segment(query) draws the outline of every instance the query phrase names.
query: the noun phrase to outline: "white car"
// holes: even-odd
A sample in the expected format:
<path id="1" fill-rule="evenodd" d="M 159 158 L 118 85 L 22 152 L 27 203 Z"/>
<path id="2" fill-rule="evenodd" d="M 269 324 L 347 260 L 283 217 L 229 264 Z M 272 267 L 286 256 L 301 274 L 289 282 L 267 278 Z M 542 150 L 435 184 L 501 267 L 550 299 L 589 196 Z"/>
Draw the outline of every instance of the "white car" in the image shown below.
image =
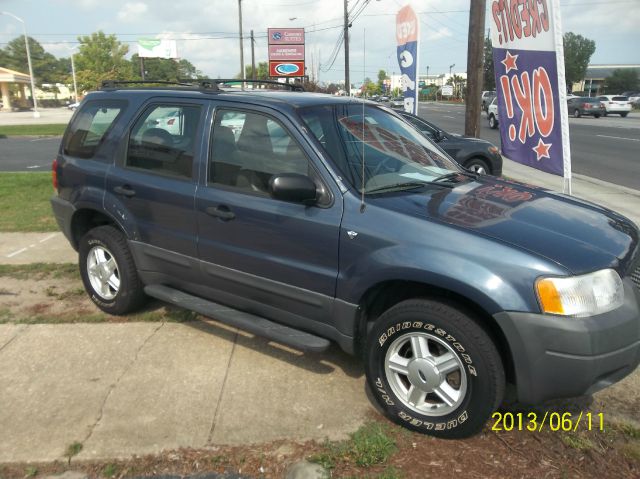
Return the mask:
<path id="1" fill-rule="evenodd" d="M 492 100 L 487 109 L 487 114 L 489 125 L 491 129 L 497 129 L 499 124 L 498 115 L 498 106 L 497 97 Z"/>
<path id="2" fill-rule="evenodd" d="M 631 110 L 631 104 L 628 97 L 623 96 L 611 95 L 603 95 L 598 97 L 598 98 L 604 106 L 605 110 L 604 116 L 607 116 L 609 114 L 620 114 L 622 117 L 626 117 Z"/>

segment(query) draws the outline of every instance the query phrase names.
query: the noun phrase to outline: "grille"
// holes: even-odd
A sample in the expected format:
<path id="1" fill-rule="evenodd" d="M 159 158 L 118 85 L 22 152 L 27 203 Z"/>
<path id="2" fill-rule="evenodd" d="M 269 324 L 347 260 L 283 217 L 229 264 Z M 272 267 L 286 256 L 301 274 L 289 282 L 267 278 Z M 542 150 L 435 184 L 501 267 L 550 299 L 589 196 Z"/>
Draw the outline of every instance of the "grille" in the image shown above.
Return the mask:
<path id="1" fill-rule="evenodd" d="M 638 266 L 631 275 L 631 279 L 638 289 L 640 289 L 640 266 Z"/>

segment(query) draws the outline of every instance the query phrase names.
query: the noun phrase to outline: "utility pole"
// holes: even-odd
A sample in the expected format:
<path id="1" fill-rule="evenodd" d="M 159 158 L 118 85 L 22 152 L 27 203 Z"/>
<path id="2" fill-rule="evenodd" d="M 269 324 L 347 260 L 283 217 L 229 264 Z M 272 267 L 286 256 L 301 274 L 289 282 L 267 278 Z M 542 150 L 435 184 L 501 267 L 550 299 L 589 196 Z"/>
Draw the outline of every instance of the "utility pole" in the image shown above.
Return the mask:
<path id="1" fill-rule="evenodd" d="M 78 96 L 77 87 L 76 76 L 74 59 L 74 55 L 73 51 L 72 51 L 70 56 L 72 69 L 72 76 L 73 80 L 74 92 L 75 102 L 78 103 Z"/>
<path id="2" fill-rule="evenodd" d="M 484 41 L 484 33 L 486 0 L 470 0 L 470 7 L 468 41 L 467 66 L 467 96 L 465 104 L 465 135 L 479 138 L 480 128 L 479 124 L 481 109 L 480 101 L 483 79 Z"/>
<path id="3" fill-rule="evenodd" d="M 345 91 L 347 96 L 350 96 L 350 87 L 349 64 L 349 30 L 348 7 L 348 0 L 344 0 L 344 39 L 345 61 Z"/>
<path id="4" fill-rule="evenodd" d="M 255 64 L 255 60 L 254 41 L 254 32 L 255 31 L 251 30 L 251 53 L 252 75 L 252 79 L 255 80 L 257 79 Z M 255 89 L 255 84 L 254 82 L 252 88 Z"/>
<path id="5" fill-rule="evenodd" d="M 244 65 L 243 39 L 242 22 L 242 12 L 241 1 L 243 0 L 238 0 L 239 22 L 239 40 L 240 52 L 241 74 L 241 78 L 244 80 L 246 76 Z M 244 89 L 244 83 L 243 86 Z"/>

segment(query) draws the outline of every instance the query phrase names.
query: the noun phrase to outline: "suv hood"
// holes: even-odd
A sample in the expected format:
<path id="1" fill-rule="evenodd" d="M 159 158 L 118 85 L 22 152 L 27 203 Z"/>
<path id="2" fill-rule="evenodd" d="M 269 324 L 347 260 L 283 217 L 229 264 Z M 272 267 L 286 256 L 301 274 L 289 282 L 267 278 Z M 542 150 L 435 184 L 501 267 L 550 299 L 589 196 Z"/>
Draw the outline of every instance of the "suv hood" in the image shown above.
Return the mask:
<path id="1" fill-rule="evenodd" d="M 575 274 L 579 274 L 607 267 L 613 267 L 623 276 L 627 270 L 635 252 L 639 236 L 638 228 L 628 219 L 612 211 L 593 204 L 536 187 L 481 175 L 477 180 L 459 184 L 452 188 L 429 189 L 427 193 L 421 192 L 386 195 L 372 200 L 378 206 L 425 219 L 442 222 L 486 236 L 550 259 Z"/>

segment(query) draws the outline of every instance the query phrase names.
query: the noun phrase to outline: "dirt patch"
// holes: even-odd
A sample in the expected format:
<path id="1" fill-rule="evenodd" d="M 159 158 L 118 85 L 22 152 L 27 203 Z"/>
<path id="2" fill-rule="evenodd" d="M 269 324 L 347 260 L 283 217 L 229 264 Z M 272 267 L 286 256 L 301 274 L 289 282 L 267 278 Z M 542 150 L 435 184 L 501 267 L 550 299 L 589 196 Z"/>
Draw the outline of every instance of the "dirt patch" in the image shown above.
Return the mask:
<path id="1" fill-rule="evenodd" d="M 416 478 L 433 477 L 458 479 L 467 477 L 484 478 L 516 477 L 523 478 L 592 478 L 613 477 L 620 479 L 637 478 L 640 458 L 624 453 L 630 448 L 640 448 L 640 441 L 616 429 L 599 433 L 591 433 L 587 438 L 579 433 L 574 441 L 566 441 L 566 433 L 493 432 L 487 429 L 473 438 L 456 441 L 441 440 L 410 432 L 381 419 L 376 420 L 388 428 L 388 435 L 395 442 L 396 451 L 386 462 L 367 467 L 357 466 L 354 458 L 346 456 L 332 466 L 331 476 L 343 478 Z M 0 476 L 7 478 L 22 478 L 30 472 L 34 476 L 65 472 L 69 469 L 85 472 L 91 477 L 126 477 L 152 475 L 188 475 L 210 473 L 237 473 L 257 478 L 281 478 L 292 464 L 300 460 L 320 455 L 332 447 L 330 443 L 278 441 L 257 446 L 229 447 L 213 447 L 206 449 L 181 449 L 152 456 L 136 457 L 126 460 L 91 462 L 67 461 L 48 464 L 0 464 Z"/>

